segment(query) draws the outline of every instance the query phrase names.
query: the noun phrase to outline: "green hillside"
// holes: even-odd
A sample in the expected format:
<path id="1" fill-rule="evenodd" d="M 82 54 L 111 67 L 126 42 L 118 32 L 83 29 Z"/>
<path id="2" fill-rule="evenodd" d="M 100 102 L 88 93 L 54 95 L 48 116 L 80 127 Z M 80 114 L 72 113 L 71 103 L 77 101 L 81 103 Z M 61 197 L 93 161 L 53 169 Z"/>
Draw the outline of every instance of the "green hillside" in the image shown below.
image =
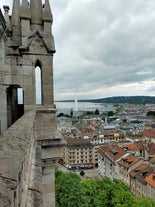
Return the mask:
<path id="1" fill-rule="evenodd" d="M 112 103 L 117 104 L 117 103 L 121 104 L 122 102 L 122 104 L 126 103 L 131 104 L 155 104 L 155 96 L 116 96 L 112 97 L 103 98 L 93 99 L 86 99 L 78 100 L 78 102 L 86 102 L 103 103 Z M 62 100 L 60 101 L 55 101 L 58 102 L 74 102 L 74 100 Z"/>
<path id="2" fill-rule="evenodd" d="M 111 97 L 96 99 L 91 100 L 92 102 L 103 103 L 121 103 L 136 104 L 155 104 L 155 96 L 114 96 L 116 97 Z"/>

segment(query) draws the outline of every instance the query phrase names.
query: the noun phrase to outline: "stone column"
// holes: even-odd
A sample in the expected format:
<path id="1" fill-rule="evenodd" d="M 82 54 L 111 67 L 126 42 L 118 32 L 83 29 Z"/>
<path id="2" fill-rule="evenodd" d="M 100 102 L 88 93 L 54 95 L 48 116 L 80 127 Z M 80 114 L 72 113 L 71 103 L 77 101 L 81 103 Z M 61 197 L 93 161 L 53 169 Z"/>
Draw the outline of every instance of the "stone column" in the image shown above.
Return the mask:
<path id="1" fill-rule="evenodd" d="M 44 160 L 43 169 L 42 185 L 43 201 L 43 206 L 46 207 L 55 207 L 55 178 L 54 165 L 55 161 L 53 160 Z"/>
<path id="2" fill-rule="evenodd" d="M 63 147 L 65 143 L 63 139 L 60 134 L 58 134 L 56 127 L 56 118 L 55 109 L 53 108 L 40 108 L 38 107 L 36 115 L 35 128 L 35 134 L 37 142 L 40 143 L 41 147 L 42 170 L 42 185 L 43 203 L 43 207 L 55 207 L 55 173 L 54 168 L 56 161 L 63 157 Z"/>

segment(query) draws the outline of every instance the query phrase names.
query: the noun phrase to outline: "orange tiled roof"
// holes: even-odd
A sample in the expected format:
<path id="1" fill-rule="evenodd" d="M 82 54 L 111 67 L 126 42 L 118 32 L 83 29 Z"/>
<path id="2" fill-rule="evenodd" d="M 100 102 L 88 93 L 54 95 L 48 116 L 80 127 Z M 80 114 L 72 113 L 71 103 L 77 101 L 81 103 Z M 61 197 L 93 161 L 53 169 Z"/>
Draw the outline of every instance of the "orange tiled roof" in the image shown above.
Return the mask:
<path id="1" fill-rule="evenodd" d="M 145 178 L 145 181 L 150 185 L 155 188 L 155 174 L 150 174 L 149 176 Z"/>
<path id="2" fill-rule="evenodd" d="M 136 168 L 130 172 L 130 176 L 133 177 L 137 176 L 135 175 L 137 174 L 141 171 L 148 167 L 150 165 L 143 163 Z"/>
<path id="3" fill-rule="evenodd" d="M 68 145 L 83 145 L 90 146 L 91 144 L 88 140 L 84 139 L 80 139 L 70 138 L 66 138 L 65 141 L 66 141 Z"/>
<path id="4" fill-rule="evenodd" d="M 155 153 L 155 143 L 148 143 L 147 147 L 146 148 L 147 152 L 152 155 L 154 155 Z"/>
<path id="5" fill-rule="evenodd" d="M 127 143 L 119 145 L 122 147 L 127 147 L 128 149 L 128 151 L 138 151 L 142 149 L 143 147 L 144 146 L 140 143 Z"/>
<path id="6" fill-rule="evenodd" d="M 150 138 L 155 138 L 155 129 L 153 128 L 154 129 L 146 130 L 142 131 L 141 133 L 142 135 L 147 137 Z"/>
<path id="7" fill-rule="evenodd" d="M 98 136 L 102 134 L 105 135 L 110 134 L 121 133 L 121 130 L 106 130 L 99 132 L 95 132 L 81 133 L 77 133 L 77 136 L 85 136 L 98 135 Z"/>
<path id="8" fill-rule="evenodd" d="M 124 150 L 116 145 L 110 145 L 106 146 L 102 146 L 99 151 L 99 153 L 103 156 L 109 157 L 108 158 L 116 161 L 124 155 L 126 154 L 125 150 Z"/>
<path id="9" fill-rule="evenodd" d="M 127 155 L 129 156 L 123 157 L 119 162 L 118 161 L 119 165 L 123 166 L 128 169 L 129 168 L 133 165 L 139 161 L 139 160 L 136 156 L 132 155 Z"/>
<path id="10" fill-rule="evenodd" d="M 138 107 L 134 104 L 129 104 L 129 106 L 128 104 L 126 108 L 133 108 L 131 109 L 136 108 Z"/>
<path id="11" fill-rule="evenodd" d="M 88 126 L 96 127 L 100 125 L 99 124 L 95 122 L 91 122 Z"/>

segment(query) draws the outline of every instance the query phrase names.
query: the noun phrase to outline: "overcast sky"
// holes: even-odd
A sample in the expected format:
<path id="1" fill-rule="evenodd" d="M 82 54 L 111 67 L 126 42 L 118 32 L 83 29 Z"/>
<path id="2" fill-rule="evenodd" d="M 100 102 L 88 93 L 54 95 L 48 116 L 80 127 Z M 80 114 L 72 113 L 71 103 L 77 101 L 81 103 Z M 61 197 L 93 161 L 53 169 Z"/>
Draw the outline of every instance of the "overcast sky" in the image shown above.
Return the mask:
<path id="1" fill-rule="evenodd" d="M 55 100 L 66 99 L 74 99 L 75 93 L 78 99 L 97 98 L 115 96 L 148 95 L 155 96 L 155 0 L 67 0 L 50 0 L 54 19 L 53 26 L 53 34 L 55 39 L 56 53 L 54 56 L 54 84 Z M 12 0 L 1 1 L 0 5 L 12 5 Z"/>

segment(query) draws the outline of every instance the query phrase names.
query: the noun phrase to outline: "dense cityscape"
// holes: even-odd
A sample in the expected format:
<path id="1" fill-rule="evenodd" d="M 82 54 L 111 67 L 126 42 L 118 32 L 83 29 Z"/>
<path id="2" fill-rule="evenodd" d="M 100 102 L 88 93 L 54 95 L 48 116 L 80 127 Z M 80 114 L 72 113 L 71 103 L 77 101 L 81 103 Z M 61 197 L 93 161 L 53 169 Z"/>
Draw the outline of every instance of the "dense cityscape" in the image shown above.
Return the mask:
<path id="1" fill-rule="evenodd" d="M 100 1 L 94 0 L 90 1 L 74 0 L 57 1 L 47 0 L 1 0 L 0 5 L 0 207 L 155 207 L 155 100 L 154 93 L 155 89 L 154 50 L 154 33 L 155 5 L 153 1 L 116 1 Z M 80 108 L 77 93 L 83 101 L 84 105 Z M 75 94 L 75 108 L 69 104 Z M 58 106 L 63 99 L 68 108 Z M 53 15 L 55 24 L 53 28 Z M 91 98 L 91 104 L 87 103 Z"/>
<path id="2" fill-rule="evenodd" d="M 106 176 L 113 180 L 114 179 L 118 179 L 128 185 L 133 193 L 136 197 L 144 195 L 151 198 L 155 197 L 155 119 L 154 114 L 155 108 L 154 104 L 137 105 L 133 104 L 113 104 L 113 111 L 108 111 L 100 112 L 97 108 L 93 111 L 83 111 L 80 115 L 76 116 L 77 112 L 71 109 L 71 111 L 67 114 L 61 113 L 57 114 L 58 129 L 61 134 L 65 137 L 66 145 L 64 148 L 63 158 L 58 162 L 62 165 L 66 167 L 66 169 L 79 174 L 84 170 L 88 177 L 95 178 L 97 170 L 99 179 Z M 91 171 L 91 175 L 86 173 Z"/>

